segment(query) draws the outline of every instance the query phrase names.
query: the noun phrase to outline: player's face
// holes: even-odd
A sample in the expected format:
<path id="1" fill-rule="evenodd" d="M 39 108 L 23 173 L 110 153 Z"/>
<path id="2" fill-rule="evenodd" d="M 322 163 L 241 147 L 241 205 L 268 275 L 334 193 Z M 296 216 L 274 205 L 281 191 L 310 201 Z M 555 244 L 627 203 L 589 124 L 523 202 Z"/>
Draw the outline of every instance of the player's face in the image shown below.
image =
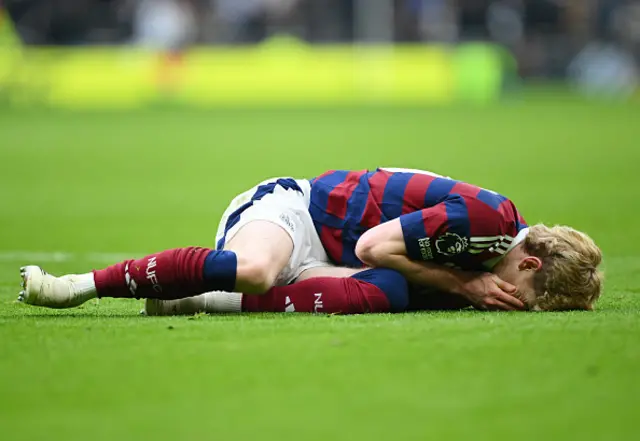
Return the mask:
<path id="1" fill-rule="evenodd" d="M 524 303 L 527 308 L 530 308 L 535 302 L 536 296 L 534 288 L 534 272 L 529 272 L 519 271 L 514 275 L 513 281 L 508 281 L 517 287 L 517 291 L 515 295 L 517 297 Z"/>

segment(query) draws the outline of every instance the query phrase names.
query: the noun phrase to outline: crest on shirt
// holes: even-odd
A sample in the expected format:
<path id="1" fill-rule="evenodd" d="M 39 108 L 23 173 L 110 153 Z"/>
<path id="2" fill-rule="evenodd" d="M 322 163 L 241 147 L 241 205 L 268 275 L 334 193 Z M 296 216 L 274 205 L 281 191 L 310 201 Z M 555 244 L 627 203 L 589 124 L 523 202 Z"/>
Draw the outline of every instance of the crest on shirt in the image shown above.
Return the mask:
<path id="1" fill-rule="evenodd" d="M 438 252 L 446 256 L 452 256 L 457 255 L 463 252 L 467 249 L 469 244 L 467 238 L 451 232 L 446 232 L 438 238 L 435 242 L 435 246 Z"/>

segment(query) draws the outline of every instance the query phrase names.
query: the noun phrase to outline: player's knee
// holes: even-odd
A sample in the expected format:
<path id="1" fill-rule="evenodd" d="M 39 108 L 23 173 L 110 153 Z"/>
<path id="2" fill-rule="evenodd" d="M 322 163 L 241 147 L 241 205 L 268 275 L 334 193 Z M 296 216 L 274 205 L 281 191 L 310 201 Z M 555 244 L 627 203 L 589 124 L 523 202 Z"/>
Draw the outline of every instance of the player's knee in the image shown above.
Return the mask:
<path id="1" fill-rule="evenodd" d="M 280 269 L 274 266 L 273 262 L 260 258 L 252 258 L 241 263 L 238 266 L 236 286 L 240 287 L 241 291 L 247 294 L 262 294 L 266 292 L 274 285 Z"/>

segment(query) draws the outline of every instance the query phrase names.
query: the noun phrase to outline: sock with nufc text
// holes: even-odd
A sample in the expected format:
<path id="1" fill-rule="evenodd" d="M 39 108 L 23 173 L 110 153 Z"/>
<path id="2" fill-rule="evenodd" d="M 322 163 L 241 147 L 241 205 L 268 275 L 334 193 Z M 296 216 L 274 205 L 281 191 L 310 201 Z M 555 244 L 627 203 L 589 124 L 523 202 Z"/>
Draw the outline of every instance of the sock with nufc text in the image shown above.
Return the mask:
<path id="1" fill-rule="evenodd" d="M 93 272 L 98 297 L 135 298 L 150 298 L 166 300 L 189 297 L 213 290 L 233 291 L 236 279 L 237 261 L 235 253 L 228 251 L 219 251 L 198 247 L 188 247 L 163 251 L 138 259 L 127 260 L 103 269 Z"/>
<path id="2" fill-rule="evenodd" d="M 397 272 L 385 269 L 364 270 L 348 278 L 316 277 L 289 285 L 271 288 L 266 294 L 258 296 L 252 295 L 242 295 L 242 311 L 251 312 L 294 312 L 344 314 L 354 314 L 382 312 L 395 312 L 405 310 L 408 300 L 408 290 L 406 280 Z"/>

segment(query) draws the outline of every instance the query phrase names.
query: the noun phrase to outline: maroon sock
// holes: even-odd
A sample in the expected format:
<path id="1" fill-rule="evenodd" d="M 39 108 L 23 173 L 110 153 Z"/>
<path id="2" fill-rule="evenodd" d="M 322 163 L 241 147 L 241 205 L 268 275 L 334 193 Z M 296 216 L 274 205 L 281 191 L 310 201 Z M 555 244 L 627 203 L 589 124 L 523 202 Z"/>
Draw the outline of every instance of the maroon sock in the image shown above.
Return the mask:
<path id="1" fill-rule="evenodd" d="M 242 310 L 249 312 L 295 312 L 345 314 L 357 314 L 371 312 L 387 312 L 391 309 L 389 302 L 383 291 L 373 284 L 352 278 L 341 278 L 319 277 L 309 279 L 286 286 L 274 287 L 263 295 L 244 295 L 242 301 Z"/>
<path id="2" fill-rule="evenodd" d="M 163 251 L 137 260 L 128 260 L 94 272 L 94 276 L 98 297 L 137 298 L 151 298 L 167 300 L 188 297 L 200 294 L 207 291 L 203 279 L 203 268 L 205 259 L 211 250 L 206 248 L 194 247 L 188 247 Z"/>

